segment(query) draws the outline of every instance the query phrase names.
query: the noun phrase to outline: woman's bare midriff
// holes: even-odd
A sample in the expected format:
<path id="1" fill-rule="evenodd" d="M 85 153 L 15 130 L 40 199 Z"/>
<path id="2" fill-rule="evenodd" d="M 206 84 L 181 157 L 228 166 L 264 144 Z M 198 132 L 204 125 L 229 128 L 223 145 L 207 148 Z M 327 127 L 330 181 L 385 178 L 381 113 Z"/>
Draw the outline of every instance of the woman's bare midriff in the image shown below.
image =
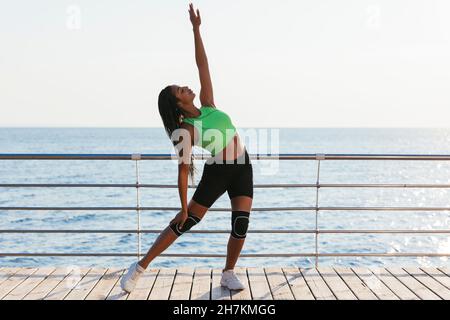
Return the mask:
<path id="1" fill-rule="evenodd" d="M 223 150 L 217 153 L 214 157 L 216 159 L 229 160 L 233 160 L 237 158 L 243 154 L 245 147 L 240 140 L 238 133 L 237 132 L 233 138 Z"/>

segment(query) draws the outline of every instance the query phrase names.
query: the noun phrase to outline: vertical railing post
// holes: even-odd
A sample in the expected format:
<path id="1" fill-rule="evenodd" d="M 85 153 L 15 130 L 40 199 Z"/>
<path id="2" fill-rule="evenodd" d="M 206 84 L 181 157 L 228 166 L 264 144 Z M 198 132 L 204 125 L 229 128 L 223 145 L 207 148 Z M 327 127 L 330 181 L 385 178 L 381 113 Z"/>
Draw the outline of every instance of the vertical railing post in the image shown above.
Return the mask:
<path id="1" fill-rule="evenodd" d="M 141 154 L 132 154 L 132 160 L 135 160 L 136 178 L 136 202 L 137 222 L 137 258 L 139 261 L 141 254 L 141 235 L 140 231 L 141 227 L 140 214 L 140 209 L 139 188 L 139 162 L 138 162 L 141 158 Z"/>
<path id="2" fill-rule="evenodd" d="M 319 264 L 319 255 L 318 257 L 319 251 L 318 243 L 319 231 L 318 225 L 319 211 L 319 199 L 320 177 L 320 166 L 321 160 L 325 160 L 325 155 L 323 154 L 316 154 L 317 166 L 317 170 L 316 189 L 316 193 L 315 214 L 315 267 L 318 268 Z"/>

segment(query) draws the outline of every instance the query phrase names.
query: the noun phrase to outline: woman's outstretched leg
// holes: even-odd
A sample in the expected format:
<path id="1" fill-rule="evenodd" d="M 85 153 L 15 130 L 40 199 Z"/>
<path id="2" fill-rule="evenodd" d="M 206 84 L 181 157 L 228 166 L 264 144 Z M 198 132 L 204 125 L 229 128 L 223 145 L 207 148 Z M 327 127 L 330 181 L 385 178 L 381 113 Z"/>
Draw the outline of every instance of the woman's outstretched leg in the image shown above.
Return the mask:
<path id="1" fill-rule="evenodd" d="M 179 236 L 169 225 L 162 231 L 151 247 L 143 258 L 138 263 L 142 268 L 146 269 L 150 263 L 173 243 Z M 198 223 L 204 216 L 208 209 L 208 207 L 202 206 L 192 199 L 191 199 L 188 205 L 188 214 L 192 217 L 185 221 L 185 226 L 190 225 L 189 228 Z"/>
<path id="2" fill-rule="evenodd" d="M 169 225 L 162 231 L 152 246 L 147 253 L 144 258 L 131 264 L 124 276 L 120 279 L 121 288 L 125 291 L 129 293 L 134 289 L 139 279 L 152 260 L 171 245 L 178 237 L 174 232 Z"/>
<path id="3" fill-rule="evenodd" d="M 191 200 L 188 206 L 188 218 L 184 223 L 183 228 L 179 229 L 177 224 L 170 225 L 163 230 L 153 244 L 144 257 L 139 261 L 132 264 L 125 275 L 121 278 L 121 286 L 123 290 L 130 292 L 133 290 L 139 278 L 151 262 L 165 250 L 183 233 L 199 222 L 207 212 L 208 208 L 201 205 L 192 200 Z"/>
<path id="4" fill-rule="evenodd" d="M 145 270 L 151 262 L 155 258 L 170 246 L 178 237 L 169 226 L 162 231 L 151 247 L 146 254 L 138 263 Z"/>

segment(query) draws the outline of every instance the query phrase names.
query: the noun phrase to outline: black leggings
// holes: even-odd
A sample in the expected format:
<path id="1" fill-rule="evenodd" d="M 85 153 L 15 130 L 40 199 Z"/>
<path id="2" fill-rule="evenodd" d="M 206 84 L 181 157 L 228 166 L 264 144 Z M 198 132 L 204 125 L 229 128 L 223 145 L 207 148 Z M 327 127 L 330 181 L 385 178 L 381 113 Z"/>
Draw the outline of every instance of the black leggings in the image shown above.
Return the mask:
<path id="1" fill-rule="evenodd" d="M 210 163 L 207 161 L 204 165 L 203 173 L 200 181 L 193 195 L 193 200 L 203 206 L 209 208 L 226 190 L 230 199 L 237 196 L 247 196 L 253 198 L 253 171 L 252 164 L 246 149 L 245 149 L 244 153 L 234 160 L 222 160 L 222 163 Z"/>

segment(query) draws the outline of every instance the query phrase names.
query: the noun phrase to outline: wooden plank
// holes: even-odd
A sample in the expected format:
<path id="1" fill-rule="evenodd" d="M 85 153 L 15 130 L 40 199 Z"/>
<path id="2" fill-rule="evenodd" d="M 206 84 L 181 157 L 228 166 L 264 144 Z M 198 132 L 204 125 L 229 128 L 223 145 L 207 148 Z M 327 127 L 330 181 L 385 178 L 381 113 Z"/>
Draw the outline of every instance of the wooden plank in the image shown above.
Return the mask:
<path id="1" fill-rule="evenodd" d="M 352 268 L 353 271 L 364 283 L 380 300 L 400 300 L 384 283 L 371 272 L 368 268 L 361 267 Z"/>
<path id="2" fill-rule="evenodd" d="M 129 300 L 147 300 L 153 287 L 155 281 L 160 270 L 155 268 L 151 268 L 146 270 L 144 274 L 142 275 L 138 281 L 134 290 L 130 293 L 126 299 Z"/>
<path id="3" fill-rule="evenodd" d="M 388 271 L 406 286 L 418 296 L 422 299 L 429 300 L 439 300 L 440 298 L 425 286 L 401 268 L 396 267 L 394 268 L 387 268 Z"/>
<path id="4" fill-rule="evenodd" d="M 447 288 L 450 289 L 450 276 L 442 272 L 436 268 L 428 267 L 422 267 L 421 269 Z"/>
<path id="5" fill-rule="evenodd" d="M 288 267 L 282 269 L 289 284 L 295 299 L 298 300 L 314 300 L 314 296 L 308 286 L 306 282 L 298 268 L 292 267 Z"/>
<path id="6" fill-rule="evenodd" d="M 218 269 L 213 269 L 212 274 L 212 280 L 211 299 L 214 300 L 230 300 L 231 298 L 231 294 L 229 289 L 225 287 L 221 286 L 220 282 L 222 274 L 222 270 Z"/>
<path id="7" fill-rule="evenodd" d="M 230 290 L 232 300 L 252 300 L 251 295 L 249 283 L 247 273 L 247 269 L 243 267 L 235 267 L 234 271 L 236 275 L 245 286 L 246 288 L 243 290 Z"/>
<path id="8" fill-rule="evenodd" d="M 45 268 L 39 268 L 36 272 L 31 275 L 7 295 L 2 300 L 21 300 L 31 291 L 37 286 L 56 269 L 53 267 L 49 267 Z"/>
<path id="9" fill-rule="evenodd" d="M 247 268 L 249 282 L 251 293 L 253 300 L 273 300 L 269 285 L 267 281 L 265 273 L 263 268 L 257 268 L 253 267 L 251 268 Z"/>
<path id="10" fill-rule="evenodd" d="M 92 268 L 81 280 L 69 293 L 64 299 L 67 300 L 84 300 L 86 297 L 92 290 L 104 275 L 108 269 L 105 268 Z"/>
<path id="11" fill-rule="evenodd" d="M 338 300 L 357 300 L 357 298 L 350 289 L 347 285 L 335 271 L 330 267 L 321 267 L 317 269 L 320 274 L 326 283 Z"/>
<path id="12" fill-rule="evenodd" d="M 83 268 L 80 277 L 74 280 L 75 273 L 69 268 L 15 268 L 1 267 L 0 272 L 0 299 L 83 299 L 87 297 L 91 299 L 175 299 L 179 300 L 190 299 L 231 299 L 235 300 L 264 299 L 336 299 L 398 299 L 406 300 L 429 299 L 450 299 L 450 268 L 364 268 L 338 268 L 300 269 L 293 267 L 282 268 L 278 267 L 263 268 L 236 268 L 235 273 L 248 288 L 240 291 L 231 291 L 220 286 L 221 270 L 181 268 L 178 272 L 174 269 L 163 269 L 160 275 L 158 269 L 150 269 L 142 276 L 133 292 L 129 295 L 121 290 L 119 280 L 124 270 L 112 269 L 105 273 L 106 269 L 93 269 Z"/>
<path id="13" fill-rule="evenodd" d="M 119 279 L 125 271 L 124 269 L 114 268 L 110 268 L 97 283 L 91 292 L 87 296 L 85 300 L 105 300 Z"/>
<path id="14" fill-rule="evenodd" d="M 170 295 L 169 300 L 189 300 L 192 284 L 194 272 L 194 269 L 190 267 L 180 267 L 177 271 L 175 278 Z"/>
<path id="15" fill-rule="evenodd" d="M 4 267 L 0 269 L 0 284 L 1 284 L 19 271 L 21 268 Z"/>
<path id="16" fill-rule="evenodd" d="M 2 299 L 18 286 L 23 282 L 31 275 L 39 269 L 36 268 L 22 268 L 12 276 L 10 277 L 0 285 L 0 300 Z"/>
<path id="17" fill-rule="evenodd" d="M 127 271 L 128 270 L 124 270 L 124 272 L 122 273 L 117 281 L 109 293 L 106 298 L 106 300 L 125 300 L 129 297 L 129 293 L 128 293 L 121 288 L 121 286 L 120 282 L 122 278 L 123 277 L 124 277 Z M 145 274 L 141 275 L 144 276 Z M 140 277 L 139 282 L 141 279 Z"/>
<path id="18" fill-rule="evenodd" d="M 378 300 L 377 296 L 367 287 L 365 283 L 361 281 L 357 275 L 349 268 L 341 267 L 335 267 L 334 269 L 356 296 L 360 300 Z"/>
<path id="19" fill-rule="evenodd" d="M 176 273 L 176 269 L 172 268 L 165 268 L 160 270 L 154 284 L 149 296 L 149 300 L 168 300 L 172 287 Z"/>
<path id="20" fill-rule="evenodd" d="M 336 300 L 336 298 L 323 279 L 315 268 L 301 268 L 300 271 L 314 296 L 318 300 Z"/>
<path id="21" fill-rule="evenodd" d="M 106 298 L 106 300 L 127 300 L 130 294 L 125 291 L 121 288 L 120 281 L 120 279 L 119 279 L 114 286 Z M 124 274 L 121 275 L 124 276 Z"/>
<path id="22" fill-rule="evenodd" d="M 193 283 L 192 288 L 190 300 L 209 300 L 211 295 L 211 281 L 212 273 L 211 269 L 196 269 L 194 273 Z"/>
<path id="23" fill-rule="evenodd" d="M 47 277 L 37 286 L 24 297 L 24 300 L 42 300 L 69 274 L 72 269 L 71 267 L 58 267 Z"/>
<path id="24" fill-rule="evenodd" d="M 432 277 L 417 267 L 408 267 L 410 268 L 405 268 L 403 269 L 415 278 L 425 286 L 432 291 L 442 299 L 446 300 L 450 300 L 450 290 L 443 285 Z"/>
<path id="25" fill-rule="evenodd" d="M 381 281 L 402 300 L 420 300 L 420 298 L 406 286 L 390 273 L 384 268 L 370 268 L 373 274 Z"/>
<path id="26" fill-rule="evenodd" d="M 439 267 L 438 270 L 439 270 L 448 276 L 450 276 L 450 267 Z"/>
<path id="27" fill-rule="evenodd" d="M 85 275 L 89 272 L 90 268 L 81 268 L 75 267 L 66 278 L 57 285 L 43 300 L 63 300 L 69 293 L 81 280 Z"/>
<path id="28" fill-rule="evenodd" d="M 269 268 L 265 268 L 266 275 L 272 295 L 274 300 L 294 300 L 294 297 L 284 274 L 280 267 L 271 267 Z"/>

